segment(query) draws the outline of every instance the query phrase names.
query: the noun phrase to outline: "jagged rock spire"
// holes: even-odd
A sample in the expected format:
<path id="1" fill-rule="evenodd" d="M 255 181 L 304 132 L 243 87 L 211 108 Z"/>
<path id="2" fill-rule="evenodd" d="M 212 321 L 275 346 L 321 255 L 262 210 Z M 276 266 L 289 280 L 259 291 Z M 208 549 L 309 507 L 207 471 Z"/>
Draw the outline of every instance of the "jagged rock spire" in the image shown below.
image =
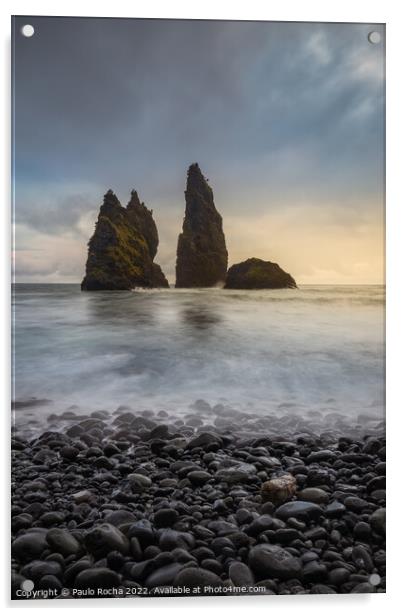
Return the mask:
<path id="1" fill-rule="evenodd" d="M 201 171 L 198 163 L 194 163 L 188 168 L 185 196 L 186 205 L 183 226 L 183 230 L 178 239 L 176 270 L 176 287 L 209 287 L 224 283 L 226 276 L 228 255 L 222 225 L 222 218 L 215 207 L 212 190 Z"/>
<path id="2" fill-rule="evenodd" d="M 153 260 L 156 254 L 159 240 L 156 225 L 151 212 L 140 200 L 136 191 L 132 191 L 130 201 L 126 209 L 122 206 L 114 192 L 110 188 L 105 195 L 100 210 L 94 233 L 88 244 L 88 256 L 86 266 L 86 273 L 81 285 L 82 290 L 118 290 L 131 289 L 137 287 L 169 287 L 168 283 L 161 269 Z"/>

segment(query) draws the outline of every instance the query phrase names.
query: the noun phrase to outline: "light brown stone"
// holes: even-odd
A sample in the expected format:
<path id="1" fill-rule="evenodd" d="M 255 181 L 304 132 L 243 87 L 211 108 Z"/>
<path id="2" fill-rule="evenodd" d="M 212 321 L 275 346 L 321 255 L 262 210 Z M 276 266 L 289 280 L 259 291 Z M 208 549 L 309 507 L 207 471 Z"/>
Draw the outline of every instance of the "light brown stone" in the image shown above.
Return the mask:
<path id="1" fill-rule="evenodd" d="M 295 495 L 297 483 L 295 477 L 289 474 L 269 480 L 261 485 L 261 495 L 263 502 L 269 501 L 276 505 L 279 505 L 288 501 Z"/>

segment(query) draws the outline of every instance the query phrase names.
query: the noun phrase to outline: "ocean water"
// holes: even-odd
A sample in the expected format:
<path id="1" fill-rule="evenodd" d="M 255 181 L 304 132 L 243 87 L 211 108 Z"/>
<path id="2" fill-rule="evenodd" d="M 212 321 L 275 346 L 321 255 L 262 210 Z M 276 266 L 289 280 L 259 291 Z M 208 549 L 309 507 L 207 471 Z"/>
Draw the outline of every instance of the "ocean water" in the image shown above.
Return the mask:
<path id="1" fill-rule="evenodd" d="M 14 319 L 14 384 L 13 399 L 20 402 L 32 398 L 45 399 L 51 402 L 25 408 L 20 404 L 15 414 L 23 420 L 24 412 L 32 415 L 65 410 L 73 404 L 86 411 L 100 409 L 114 410 L 122 404 L 137 409 L 185 411 L 199 398 L 213 405 L 222 403 L 236 409 L 258 413 L 308 413 L 314 411 L 342 413 L 352 418 L 362 414 L 382 418 L 384 414 L 384 286 L 304 286 L 295 290 L 240 291 L 216 289 L 194 290 L 161 290 L 82 293 L 78 285 L 33 285 L 19 284 L 14 287 L 13 301 Z"/>

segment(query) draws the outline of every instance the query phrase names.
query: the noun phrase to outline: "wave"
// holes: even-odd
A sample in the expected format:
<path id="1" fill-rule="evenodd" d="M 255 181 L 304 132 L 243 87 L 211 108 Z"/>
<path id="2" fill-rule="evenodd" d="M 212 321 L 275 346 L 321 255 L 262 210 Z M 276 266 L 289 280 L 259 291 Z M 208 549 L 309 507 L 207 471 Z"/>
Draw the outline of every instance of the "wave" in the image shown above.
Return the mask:
<path id="1" fill-rule="evenodd" d="M 253 291 L 227 291 L 219 289 L 81 293 L 78 285 L 17 285 L 14 291 L 15 326 L 14 330 L 15 352 L 14 386 L 16 399 L 51 399 L 57 409 L 76 404 L 84 409 L 115 408 L 123 403 L 139 409 L 169 410 L 187 409 L 200 397 L 212 404 L 225 403 L 235 408 L 265 414 L 287 411 L 307 415 L 312 412 L 340 412 L 352 416 L 364 413 L 382 416 L 384 411 L 384 288 L 379 286 L 361 287 L 303 287 L 297 290 Z M 40 413 L 36 405 L 29 412 Z"/>

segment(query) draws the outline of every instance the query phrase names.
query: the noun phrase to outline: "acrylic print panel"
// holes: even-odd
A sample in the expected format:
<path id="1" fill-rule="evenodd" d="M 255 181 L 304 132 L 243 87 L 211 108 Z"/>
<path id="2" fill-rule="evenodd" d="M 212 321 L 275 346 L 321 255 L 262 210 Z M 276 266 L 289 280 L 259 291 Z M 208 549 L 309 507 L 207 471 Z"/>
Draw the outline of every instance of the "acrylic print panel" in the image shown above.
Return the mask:
<path id="1" fill-rule="evenodd" d="M 384 287 L 384 75 L 385 27 L 380 24 L 303 23 L 24 17 L 13 18 L 13 69 L 15 274 L 13 287 L 12 592 L 13 599 L 154 596 L 376 593 L 385 591 Z"/>

